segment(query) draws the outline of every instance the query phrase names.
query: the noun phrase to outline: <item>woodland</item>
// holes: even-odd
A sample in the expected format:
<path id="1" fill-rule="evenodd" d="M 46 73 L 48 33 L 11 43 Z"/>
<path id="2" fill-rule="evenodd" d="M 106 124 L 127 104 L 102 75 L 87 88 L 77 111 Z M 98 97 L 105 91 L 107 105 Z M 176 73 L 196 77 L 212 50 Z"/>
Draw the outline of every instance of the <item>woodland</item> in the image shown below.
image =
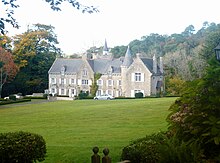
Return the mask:
<path id="1" fill-rule="evenodd" d="M 21 93 L 24 95 L 31 94 L 34 92 L 44 92 L 44 90 L 48 88 L 48 71 L 56 57 L 63 57 L 62 50 L 58 47 L 59 43 L 56 35 L 54 32 L 54 27 L 50 25 L 37 24 L 23 33 L 10 38 L 6 35 L 0 34 L 1 51 L 0 56 L 2 61 L 1 78 L 2 97 L 15 93 Z M 152 57 L 154 53 L 158 57 L 162 56 L 164 62 L 166 90 L 166 95 L 180 95 L 182 89 L 186 83 L 200 78 L 204 75 L 207 62 L 210 57 L 205 49 L 207 43 L 216 45 L 220 40 L 220 24 L 204 22 L 202 28 L 197 31 L 196 32 L 193 25 L 189 25 L 183 32 L 178 34 L 176 33 L 169 35 L 162 35 L 154 33 L 144 36 L 139 40 L 137 39 L 130 42 L 129 44 L 132 54 L 140 53 L 144 57 Z M 117 58 L 124 56 L 127 48 L 128 47 L 123 45 L 111 48 L 111 53 Z M 91 47 L 86 53 L 101 52 L 103 47 Z M 8 56 L 9 60 L 2 59 L 6 56 Z"/>

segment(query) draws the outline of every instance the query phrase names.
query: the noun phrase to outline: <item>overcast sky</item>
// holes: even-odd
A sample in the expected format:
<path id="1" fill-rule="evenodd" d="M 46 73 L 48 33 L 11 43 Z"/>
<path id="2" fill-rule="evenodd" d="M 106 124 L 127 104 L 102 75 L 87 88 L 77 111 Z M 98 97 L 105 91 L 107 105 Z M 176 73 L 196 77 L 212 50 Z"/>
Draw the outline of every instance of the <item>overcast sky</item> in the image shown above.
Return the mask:
<path id="1" fill-rule="evenodd" d="M 82 4 L 97 6 L 100 11 L 99 13 L 89 14 L 84 14 L 65 3 L 62 6 L 62 11 L 56 12 L 51 10 L 49 4 L 44 1 L 46 0 L 18 0 L 20 7 L 15 10 L 15 17 L 21 26 L 19 30 L 14 29 L 7 25 L 6 27 L 9 31 L 9 35 L 13 35 L 22 33 L 27 30 L 27 26 L 38 23 L 54 26 L 60 44 L 58 45 L 65 54 L 72 54 L 76 52 L 82 52 L 92 46 L 103 46 L 105 38 L 106 39 L 109 47 L 124 45 L 128 45 L 129 42 L 135 39 L 139 39 L 143 36 L 149 35 L 151 33 L 157 33 L 163 35 L 165 34 L 180 33 L 188 26 L 192 24 L 196 30 L 200 29 L 204 21 L 220 23 L 220 0 L 79 0 Z"/>

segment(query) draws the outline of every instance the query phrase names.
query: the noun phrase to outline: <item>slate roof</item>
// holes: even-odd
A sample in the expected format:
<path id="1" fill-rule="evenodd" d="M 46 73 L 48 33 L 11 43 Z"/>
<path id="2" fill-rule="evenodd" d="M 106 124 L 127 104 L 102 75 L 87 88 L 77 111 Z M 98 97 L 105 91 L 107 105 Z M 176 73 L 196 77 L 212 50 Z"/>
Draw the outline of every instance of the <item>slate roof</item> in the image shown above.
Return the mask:
<path id="1" fill-rule="evenodd" d="M 125 58 L 121 57 L 123 58 L 111 59 L 97 59 L 87 60 L 90 66 L 95 73 L 99 73 L 103 74 L 108 73 L 108 72 L 111 68 L 112 72 L 113 73 L 121 73 L 121 65 L 124 65 L 126 61 L 126 56 Z M 54 62 L 49 71 L 47 72 L 50 73 L 60 73 L 61 69 L 61 67 L 65 66 L 66 68 L 66 73 L 77 73 L 84 62 L 82 59 L 71 59 L 57 58 Z M 141 59 L 144 64 L 149 70 L 149 71 L 153 73 L 153 60 L 148 58 L 141 58 Z M 161 74 L 159 67 L 159 65 L 157 68 L 158 72 L 156 73 Z"/>
<path id="2" fill-rule="evenodd" d="M 129 46 L 128 46 L 125 56 L 124 61 L 122 65 L 128 67 L 132 64 L 133 60 L 131 54 Z"/>
<path id="3" fill-rule="evenodd" d="M 144 64 L 149 70 L 152 74 L 153 72 L 153 59 L 147 58 L 141 58 L 141 59 Z M 161 74 L 159 66 L 157 64 L 157 74 Z"/>
<path id="4" fill-rule="evenodd" d="M 48 73 L 60 73 L 61 69 L 61 67 L 65 66 L 66 68 L 65 72 L 67 73 L 71 73 L 78 72 L 80 68 L 83 63 L 84 62 L 80 59 L 71 59 L 57 58 L 54 62 L 50 69 Z"/>

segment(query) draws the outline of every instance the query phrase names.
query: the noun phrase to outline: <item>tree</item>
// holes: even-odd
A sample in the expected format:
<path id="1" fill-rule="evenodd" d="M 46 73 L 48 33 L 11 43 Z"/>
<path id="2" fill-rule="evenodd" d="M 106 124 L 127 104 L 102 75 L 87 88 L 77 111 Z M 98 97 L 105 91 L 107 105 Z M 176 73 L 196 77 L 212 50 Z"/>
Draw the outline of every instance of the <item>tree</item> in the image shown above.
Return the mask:
<path id="1" fill-rule="evenodd" d="M 18 69 L 13 60 L 12 55 L 12 54 L 1 47 L 0 48 L 0 97 L 1 97 L 3 85 L 7 82 L 11 81 L 14 78 L 18 71 Z"/>
<path id="2" fill-rule="evenodd" d="M 25 95 L 30 94 L 34 92 L 42 92 L 48 88 L 48 71 L 55 59 L 55 58 L 60 56 L 61 52 L 57 46 L 58 42 L 55 34 L 53 31 L 54 27 L 46 25 L 39 24 L 35 24 L 33 28 L 22 34 L 15 36 L 13 41 L 14 45 L 13 53 L 14 61 L 18 66 L 20 70 L 13 82 L 9 84 L 5 88 L 8 92 L 6 93 L 10 94 L 19 92 Z"/>
<path id="3" fill-rule="evenodd" d="M 55 47 L 58 43 L 56 34 L 53 32 L 54 28 L 53 26 L 49 25 L 38 24 L 34 24 L 34 25 L 33 29 L 30 29 L 26 32 L 22 34 L 18 35 L 16 35 L 13 39 L 14 46 L 13 53 L 15 62 L 20 68 L 24 67 L 28 64 L 28 60 L 30 60 L 37 55 L 39 55 L 43 53 L 47 53 L 48 55 L 52 54 L 55 56 L 60 56 L 61 54 L 60 48 Z"/>
<path id="4" fill-rule="evenodd" d="M 101 74 L 99 73 L 95 73 L 94 76 L 94 80 L 91 86 L 91 94 L 92 96 L 96 96 L 96 93 L 98 89 L 97 81 L 101 76 Z"/>
<path id="5" fill-rule="evenodd" d="M 20 6 L 16 4 L 17 0 L 2 0 L 3 5 L 7 6 L 6 7 L 5 12 L 4 14 L 1 13 L 1 15 L 3 15 L 5 14 L 5 17 L 0 17 L 0 31 L 3 35 L 5 32 L 5 22 L 8 23 L 10 23 L 13 27 L 18 28 L 20 28 L 19 27 L 18 23 L 14 17 L 14 9 L 18 8 Z M 45 0 L 46 2 L 50 4 L 52 10 L 57 11 L 61 11 L 60 5 L 64 2 L 68 2 L 70 4 L 75 8 L 82 11 L 83 13 L 87 12 L 88 13 L 98 12 L 97 8 L 93 6 L 86 6 L 82 4 L 77 0 Z"/>
<path id="6" fill-rule="evenodd" d="M 182 141 L 187 142 L 192 148 L 197 162 L 205 162 L 204 160 L 208 160 L 207 162 L 219 162 L 220 160 L 219 156 L 220 148 L 220 109 L 219 105 L 220 93 L 220 63 L 216 59 L 212 48 L 212 53 L 209 48 L 215 47 L 216 43 L 210 44 L 210 42 L 206 42 L 203 52 L 209 52 L 209 65 L 207 68 L 206 75 L 202 78 L 200 80 L 196 80 L 190 83 L 186 88 L 185 92 L 181 98 L 177 99 L 175 103 L 170 107 L 171 113 L 167 118 L 170 125 L 169 130 L 170 133 Z M 210 40 L 213 40 L 213 37 L 210 37 Z"/>

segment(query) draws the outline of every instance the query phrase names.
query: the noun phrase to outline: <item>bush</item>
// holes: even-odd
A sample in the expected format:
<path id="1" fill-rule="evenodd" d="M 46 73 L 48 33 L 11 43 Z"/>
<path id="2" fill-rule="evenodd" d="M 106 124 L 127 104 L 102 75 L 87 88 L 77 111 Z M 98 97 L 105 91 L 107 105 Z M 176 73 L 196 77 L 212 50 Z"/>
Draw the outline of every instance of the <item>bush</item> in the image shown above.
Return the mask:
<path id="1" fill-rule="evenodd" d="M 88 97 L 89 93 L 88 91 L 86 92 L 80 91 L 79 95 L 78 96 L 79 99 L 86 99 L 84 98 Z"/>
<path id="2" fill-rule="evenodd" d="M 196 148 L 195 147 L 193 152 L 192 147 L 185 143 L 174 137 L 168 138 L 166 134 L 162 133 L 156 133 L 158 134 L 153 134 L 137 140 L 133 142 L 129 145 L 125 147 L 124 148 L 122 152 L 121 159 L 124 160 L 129 160 L 133 163 L 164 163 L 169 163 L 173 162 L 178 163 L 189 163 L 196 162 L 193 160 L 195 160 L 194 156 Z"/>
<path id="3" fill-rule="evenodd" d="M 7 133 L 1 133 L 0 136 L 0 162 L 3 163 L 30 163 L 38 161 L 42 161 L 45 160 L 46 150 L 46 143 L 42 136 L 36 134 L 25 132 L 19 131 L 21 132 Z"/>
<path id="4" fill-rule="evenodd" d="M 10 100 L 6 100 L 1 102 L 0 105 L 3 105 L 17 103 L 25 102 L 29 102 L 32 100 L 30 99 L 21 99 L 14 101 Z"/>
<path id="5" fill-rule="evenodd" d="M 137 92 L 139 93 L 135 93 L 135 98 L 143 98 L 143 93 L 141 92 Z"/>
<path id="6" fill-rule="evenodd" d="M 167 138 L 164 133 L 160 133 L 156 134 L 153 134 L 144 138 L 139 139 L 133 142 L 129 145 L 123 148 L 122 154 L 121 157 L 122 160 L 129 160 L 133 163 L 143 163 L 147 162 L 152 163 L 158 162 L 160 160 L 159 147 L 162 143 L 163 145 Z"/>
<path id="7" fill-rule="evenodd" d="M 9 99 L 15 101 L 16 101 L 16 96 L 14 95 L 9 95 Z"/>

